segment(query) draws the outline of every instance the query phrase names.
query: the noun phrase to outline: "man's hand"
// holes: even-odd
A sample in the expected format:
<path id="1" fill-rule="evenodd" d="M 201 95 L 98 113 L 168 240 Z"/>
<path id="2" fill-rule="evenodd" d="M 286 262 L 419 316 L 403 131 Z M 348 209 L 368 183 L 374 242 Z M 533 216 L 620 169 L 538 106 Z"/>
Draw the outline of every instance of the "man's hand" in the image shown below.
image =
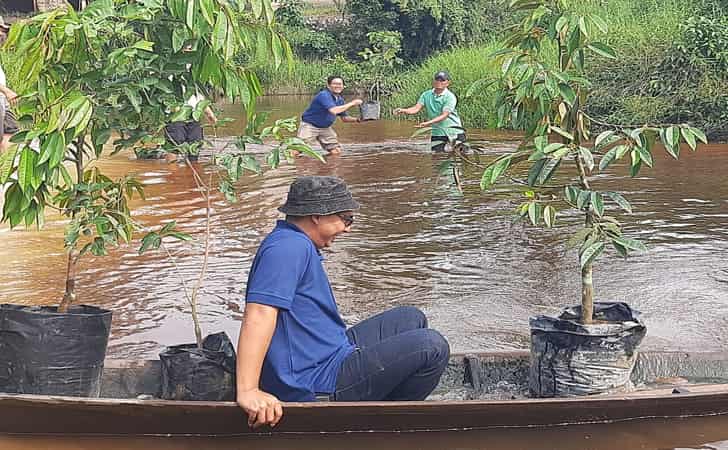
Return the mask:
<path id="1" fill-rule="evenodd" d="M 5 96 L 9 103 L 14 104 L 15 104 L 18 98 L 18 95 L 13 91 L 5 86 L 0 85 L 0 92 Z"/>
<path id="2" fill-rule="evenodd" d="M 413 126 L 416 128 L 424 128 L 430 126 L 430 124 L 426 122 L 422 122 L 415 125 Z"/>
<path id="3" fill-rule="evenodd" d="M 256 388 L 248 391 L 237 393 L 237 403 L 248 415 L 248 426 L 252 428 L 257 428 L 263 425 L 267 424 L 274 428 L 281 419 L 283 415 L 282 403 L 274 396 Z"/>
<path id="4" fill-rule="evenodd" d="M 393 110 L 393 114 L 395 115 L 399 115 L 404 113 L 404 112 L 403 108 L 396 108 Z"/>
<path id="5" fill-rule="evenodd" d="M 356 98 L 358 99 L 355 99 L 350 102 L 352 105 L 353 106 L 357 106 L 362 104 L 364 100 Z"/>

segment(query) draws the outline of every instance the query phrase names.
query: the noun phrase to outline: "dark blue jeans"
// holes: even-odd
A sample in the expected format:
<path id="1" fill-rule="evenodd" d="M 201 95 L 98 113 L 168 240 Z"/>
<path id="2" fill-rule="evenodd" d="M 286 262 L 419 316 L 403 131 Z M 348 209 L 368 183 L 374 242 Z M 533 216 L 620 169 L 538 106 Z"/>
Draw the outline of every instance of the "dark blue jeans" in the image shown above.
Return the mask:
<path id="1" fill-rule="evenodd" d="M 355 351 L 345 359 L 338 373 L 336 390 L 330 399 L 338 401 L 424 400 L 434 389 L 447 365 L 450 352 L 448 343 L 440 333 L 427 327 L 427 319 L 421 311 L 413 307 L 399 307 L 374 316 L 348 329 L 347 335 L 351 343 L 357 347 Z"/>

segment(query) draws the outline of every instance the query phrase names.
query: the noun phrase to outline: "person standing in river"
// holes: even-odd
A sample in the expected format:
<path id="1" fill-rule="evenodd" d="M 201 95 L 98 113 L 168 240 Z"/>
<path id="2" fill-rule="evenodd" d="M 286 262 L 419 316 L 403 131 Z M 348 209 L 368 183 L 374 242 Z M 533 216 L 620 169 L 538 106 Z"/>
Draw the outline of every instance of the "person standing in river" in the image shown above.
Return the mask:
<path id="1" fill-rule="evenodd" d="M 7 87 L 7 79 L 2 67 L 0 65 L 0 153 L 4 152 L 10 144 L 10 139 L 14 133 L 19 131 L 17 123 L 10 109 L 11 104 L 15 102 L 17 98 L 17 94 Z M 4 21 L 2 16 L 0 16 L 0 47 L 5 41 L 10 28 Z"/>
<path id="2" fill-rule="evenodd" d="M 328 278 L 323 266 L 321 250 L 331 246 L 337 237 L 350 232 L 359 206 L 342 180 L 332 176 L 306 176 L 298 178 L 291 184 L 286 203 L 278 209 L 286 216 L 262 242 L 253 261 L 246 289 L 246 302 L 237 351 L 237 403 L 247 413 L 249 426 L 277 425 L 283 414 L 281 402 L 340 401 L 424 400 L 436 386 L 448 363 L 450 347 L 442 335 L 428 327 L 426 316 L 418 308 L 403 306 L 392 309 L 369 318 L 347 329 L 339 313 Z"/>
<path id="3" fill-rule="evenodd" d="M 415 127 L 420 128 L 431 127 L 431 149 L 436 152 L 444 152 L 447 143 L 453 141 L 462 143 L 466 141 L 466 137 L 461 120 L 456 110 L 457 98 L 448 88 L 450 84 L 450 75 L 444 71 L 439 71 L 433 76 L 432 88 L 423 92 L 420 96 L 416 104 L 408 108 L 397 108 L 392 112 L 396 115 L 402 114 L 411 115 L 418 114 L 424 107 L 428 121 L 418 123 Z"/>
<path id="4" fill-rule="evenodd" d="M 311 146 L 316 140 L 321 147 L 331 155 L 341 154 L 341 149 L 336 132 L 332 128 L 337 116 L 344 122 L 360 122 L 359 118 L 349 116 L 347 112 L 350 108 L 362 104 L 362 100 L 358 98 L 346 103 L 342 95 L 344 88 L 344 82 L 342 77 L 337 75 L 327 77 L 327 87 L 315 95 L 310 104 L 303 114 L 297 136 Z"/>

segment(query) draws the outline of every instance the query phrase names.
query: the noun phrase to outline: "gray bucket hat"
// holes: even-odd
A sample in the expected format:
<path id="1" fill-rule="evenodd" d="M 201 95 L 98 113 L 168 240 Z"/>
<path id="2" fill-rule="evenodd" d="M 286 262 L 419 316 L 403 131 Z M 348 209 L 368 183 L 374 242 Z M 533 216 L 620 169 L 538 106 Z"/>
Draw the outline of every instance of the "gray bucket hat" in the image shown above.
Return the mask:
<path id="1" fill-rule="evenodd" d="M 328 215 L 344 211 L 352 211 L 360 208 L 359 203 L 354 200 L 344 181 L 340 178 L 329 176 L 303 176 L 296 179 L 290 186 L 286 203 L 277 209 L 288 215 L 295 216 Z"/>

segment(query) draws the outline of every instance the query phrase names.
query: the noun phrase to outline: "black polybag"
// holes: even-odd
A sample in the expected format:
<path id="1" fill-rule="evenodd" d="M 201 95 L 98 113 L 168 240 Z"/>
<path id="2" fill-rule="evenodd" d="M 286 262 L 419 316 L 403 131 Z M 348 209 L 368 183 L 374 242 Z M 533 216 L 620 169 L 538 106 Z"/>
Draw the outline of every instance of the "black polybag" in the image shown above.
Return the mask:
<path id="1" fill-rule="evenodd" d="M 235 401 L 235 379 L 236 357 L 234 347 L 226 333 L 220 332 L 207 336 L 203 341 L 203 348 L 199 349 L 196 344 L 185 344 L 167 347 L 164 351 L 159 354 L 161 362 L 162 386 L 161 398 L 171 400 L 212 401 Z"/>
<path id="2" fill-rule="evenodd" d="M 531 361 L 529 381 L 529 389 L 532 395 L 539 397 L 558 397 L 597 394 L 626 391 L 631 388 L 630 376 L 637 359 L 637 348 L 646 333 L 646 327 L 639 317 L 639 313 L 623 302 L 594 302 L 594 314 L 595 324 L 585 325 L 580 323 L 581 306 L 566 308 L 558 318 L 542 315 L 530 319 L 531 337 Z"/>
<path id="3" fill-rule="evenodd" d="M 0 308 L 0 392 L 47 395 L 99 397 L 101 387 L 101 379 L 111 323 L 112 312 L 94 306 L 82 305 L 70 307 L 67 313 L 58 313 L 57 307 L 2 304 Z"/>

